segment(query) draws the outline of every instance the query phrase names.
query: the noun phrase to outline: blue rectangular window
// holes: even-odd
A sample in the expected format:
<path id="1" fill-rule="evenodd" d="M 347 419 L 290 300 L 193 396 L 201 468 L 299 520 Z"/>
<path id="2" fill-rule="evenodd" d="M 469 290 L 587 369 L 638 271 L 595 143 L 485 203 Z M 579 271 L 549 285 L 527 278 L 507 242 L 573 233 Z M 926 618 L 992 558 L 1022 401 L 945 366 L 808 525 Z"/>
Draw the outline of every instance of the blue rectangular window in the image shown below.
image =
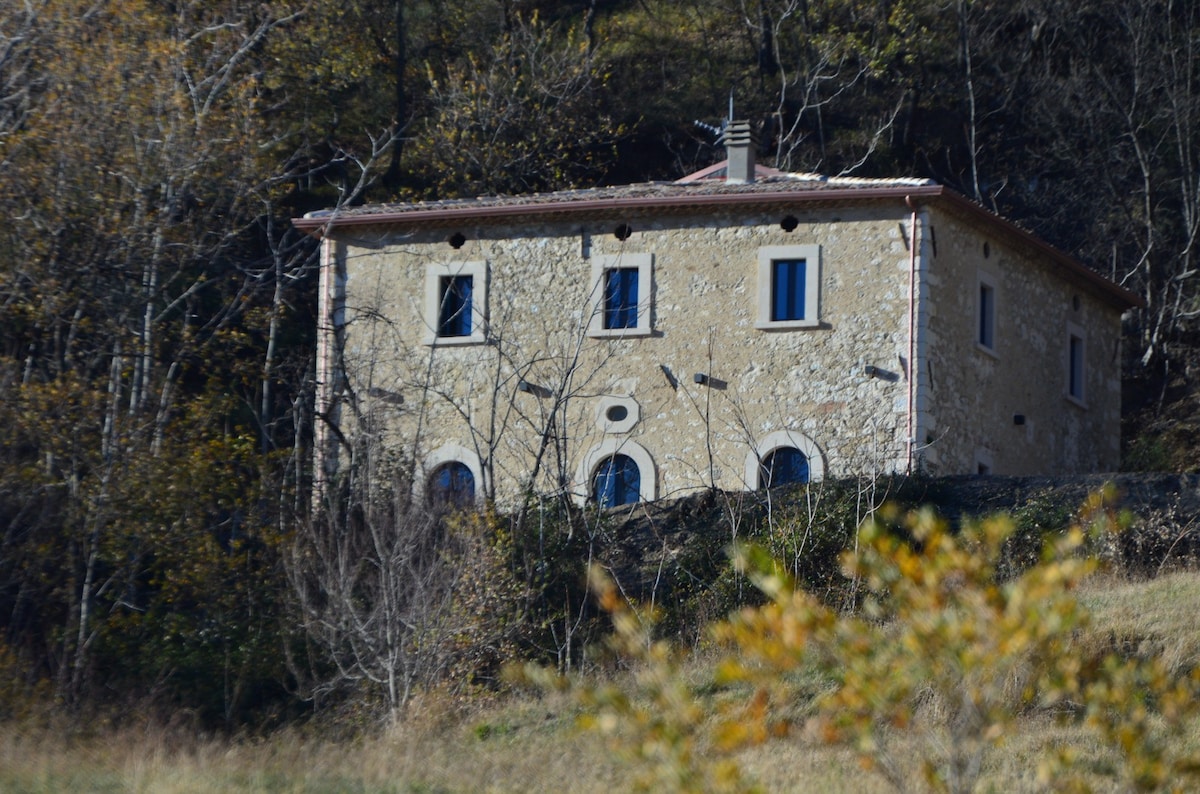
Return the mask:
<path id="1" fill-rule="evenodd" d="M 638 307 L 638 268 L 615 268 L 605 271 L 603 314 L 603 328 L 610 329 L 636 328 Z"/>
<path id="2" fill-rule="evenodd" d="M 806 260 L 802 259 L 772 260 L 771 321 L 793 321 L 805 319 Z"/>
<path id="3" fill-rule="evenodd" d="M 989 349 L 994 349 L 995 309 L 995 294 L 992 286 L 985 284 L 981 284 L 979 298 L 979 315 L 978 344 Z"/>
<path id="4" fill-rule="evenodd" d="M 1072 335 L 1069 340 L 1069 359 L 1068 392 L 1071 397 L 1080 400 L 1084 399 L 1084 347 L 1082 338 Z"/>
<path id="5" fill-rule="evenodd" d="M 442 276 L 439 283 L 439 298 L 438 337 L 453 337 L 470 336 L 472 332 L 472 306 L 473 276 Z"/>

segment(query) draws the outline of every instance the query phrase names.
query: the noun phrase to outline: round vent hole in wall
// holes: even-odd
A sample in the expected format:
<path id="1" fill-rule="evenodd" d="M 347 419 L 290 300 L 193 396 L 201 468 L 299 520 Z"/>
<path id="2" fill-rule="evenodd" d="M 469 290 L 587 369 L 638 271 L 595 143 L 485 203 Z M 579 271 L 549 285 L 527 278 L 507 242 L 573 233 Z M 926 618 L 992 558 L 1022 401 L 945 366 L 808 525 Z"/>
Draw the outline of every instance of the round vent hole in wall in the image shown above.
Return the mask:
<path id="1" fill-rule="evenodd" d="M 607 434 L 622 434 L 630 432 L 638 422 L 640 418 L 640 408 L 635 400 L 627 396 L 608 396 L 600 398 L 596 405 L 594 414 L 598 429 Z"/>

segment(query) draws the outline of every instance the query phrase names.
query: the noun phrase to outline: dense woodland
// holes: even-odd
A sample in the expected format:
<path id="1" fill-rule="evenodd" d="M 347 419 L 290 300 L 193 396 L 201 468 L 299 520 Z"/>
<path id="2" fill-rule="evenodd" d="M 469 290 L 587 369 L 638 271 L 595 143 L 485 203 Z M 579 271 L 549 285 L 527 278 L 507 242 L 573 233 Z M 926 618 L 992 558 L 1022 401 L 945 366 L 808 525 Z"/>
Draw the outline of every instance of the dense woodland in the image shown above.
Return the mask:
<path id="1" fill-rule="evenodd" d="M 361 504 L 342 517 L 310 516 L 309 487 L 314 337 L 316 242 L 292 229 L 288 218 L 338 204 L 532 191 L 673 178 L 721 158 L 710 130 L 733 110 L 757 130 L 761 162 L 792 170 L 857 176 L 930 176 L 1023 225 L 1139 295 L 1145 303 L 1126 326 L 1130 465 L 1196 469 L 1196 363 L 1200 345 L 1200 4 L 1178 0 L 147 0 L 0 0 L 0 427 L 0 692 L 0 715 L 40 702 L 73 709 L 137 702 L 191 710 L 207 723 L 233 726 L 286 716 L 364 681 L 395 687 L 331 647 L 351 641 L 308 620 L 313 578 L 296 567 L 309 553 L 296 541 L 323 521 L 349 525 L 402 508 Z M 488 638 L 489 657 L 454 653 L 406 681 L 429 680 L 510 651 L 561 663 L 563 646 L 539 639 L 553 609 L 528 596 L 520 616 L 534 627 Z M 505 562 L 504 554 L 526 543 L 489 520 L 488 553 L 459 544 L 458 572 L 543 571 Z M 514 602 L 466 581 L 472 605 Z"/>

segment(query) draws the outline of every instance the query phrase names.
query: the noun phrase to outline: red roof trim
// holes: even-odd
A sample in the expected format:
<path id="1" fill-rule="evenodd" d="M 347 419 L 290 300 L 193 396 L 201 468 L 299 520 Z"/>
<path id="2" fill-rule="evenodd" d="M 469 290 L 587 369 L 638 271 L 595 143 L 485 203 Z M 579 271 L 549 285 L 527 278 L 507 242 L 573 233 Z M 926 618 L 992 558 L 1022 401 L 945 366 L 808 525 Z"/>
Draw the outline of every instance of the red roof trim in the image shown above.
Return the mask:
<path id="1" fill-rule="evenodd" d="M 335 213 L 305 217 L 292 220 L 296 228 L 319 234 L 332 227 L 380 225 L 410 225 L 434 222 L 453 222 L 463 220 L 502 220 L 525 217 L 573 216 L 628 210 L 667 209 L 681 210 L 720 207 L 736 207 L 892 199 L 902 199 L 906 196 L 939 196 L 945 190 L 941 185 L 908 187 L 841 188 L 813 190 L 723 193 L 696 195 L 622 197 L 473 206 L 469 204 L 339 216 Z"/>
<path id="2" fill-rule="evenodd" d="M 1033 248 L 1038 252 L 1052 259 L 1071 274 L 1095 287 L 1108 299 L 1123 309 L 1146 306 L 1144 300 L 1139 296 L 1091 270 L 1075 258 L 1015 224 L 957 193 L 947 189 L 939 198 L 951 207 L 974 219 L 996 227 L 1007 236 Z"/>

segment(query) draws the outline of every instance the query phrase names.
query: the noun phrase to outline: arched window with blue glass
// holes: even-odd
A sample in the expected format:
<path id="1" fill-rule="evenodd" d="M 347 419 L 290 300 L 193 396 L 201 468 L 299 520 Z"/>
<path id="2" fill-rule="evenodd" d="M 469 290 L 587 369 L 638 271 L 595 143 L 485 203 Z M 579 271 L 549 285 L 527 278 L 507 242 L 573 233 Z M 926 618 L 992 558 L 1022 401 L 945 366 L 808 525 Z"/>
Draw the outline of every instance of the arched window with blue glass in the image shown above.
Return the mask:
<path id="1" fill-rule="evenodd" d="M 606 508 L 639 502 L 641 491 L 641 472 L 636 462 L 629 456 L 622 454 L 616 454 L 603 460 L 596 470 L 592 481 L 591 498 L 602 508 Z"/>
<path id="2" fill-rule="evenodd" d="M 430 476 L 428 483 L 429 502 L 435 507 L 458 508 L 469 508 L 475 504 L 475 479 L 469 467 L 460 461 L 450 461 L 437 467 Z"/>
<path id="3" fill-rule="evenodd" d="M 760 488 L 769 488 L 781 485 L 807 483 L 810 478 L 810 469 L 808 457 L 798 449 L 791 447 L 780 447 L 767 454 L 762 460 L 759 482 Z"/>
<path id="4" fill-rule="evenodd" d="M 745 483 L 749 490 L 766 489 L 781 485 L 819 482 L 824 478 L 825 466 L 823 453 L 816 443 L 801 432 L 790 430 L 777 430 L 769 433 L 755 441 L 748 451 L 745 466 Z"/>

